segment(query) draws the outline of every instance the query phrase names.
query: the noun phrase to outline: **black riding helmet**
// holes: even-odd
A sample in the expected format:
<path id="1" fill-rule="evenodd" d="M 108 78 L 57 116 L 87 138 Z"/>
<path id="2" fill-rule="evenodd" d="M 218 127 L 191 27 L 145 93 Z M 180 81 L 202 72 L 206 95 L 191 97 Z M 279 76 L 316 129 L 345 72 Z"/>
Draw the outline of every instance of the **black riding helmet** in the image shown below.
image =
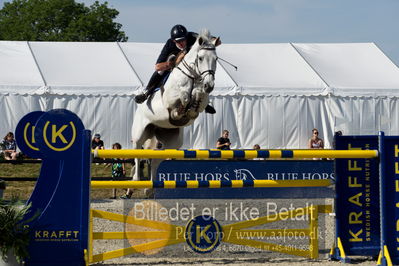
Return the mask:
<path id="1" fill-rule="evenodd" d="M 171 30 L 171 39 L 175 40 L 176 41 L 182 40 L 186 38 L 187 34 L 187 30 L 183 25 L 177 24 L 179 25 L 175 25 Z"/>

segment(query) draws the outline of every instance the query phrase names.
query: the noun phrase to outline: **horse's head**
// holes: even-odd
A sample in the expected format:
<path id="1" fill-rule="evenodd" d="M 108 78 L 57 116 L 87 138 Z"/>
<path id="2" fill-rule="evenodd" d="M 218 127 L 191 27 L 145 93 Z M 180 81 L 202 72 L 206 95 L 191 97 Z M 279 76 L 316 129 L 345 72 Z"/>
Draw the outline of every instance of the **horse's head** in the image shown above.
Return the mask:
<path id="1" fill-rule="evenodd" d="M 216 69 L 216 59 L 217 61 L 216 47 L 217 39 L 210 39 L 209 36 L 201 35 L 197 39 L 198 44 L 197 63 L 197 70 L 201 77 L 206 92 L 209 93 L 213 90 L 214 86 L 215 73 Z"/>
<path id="2" fill-rule="evenodd" d="M 189 52 L 185 57 L 184 63 L 187 70 L 189 70 L 190 74 L 196 83 L 202 83 L 204 86 L 206 92 L 209 93 L 213 90 L 214 86 L 214 82 L 215 76 L 217 55 L 216 54 L 216 43 L 218 42 L 218 38 L 212 38 L 208 30 L 203 30 L 199 35 L 195 43 L 191 48 Z"/>
<path id="3" fill-rule="evenodd" d="M 172 73 L 164 87 L 166 88 L 163 96 L 165 104 L 170 111 L 171 119 L 178 120 L 187 114 L 188 119 L 195 119 L 199 113 L 203 111 L 208 102 L 208 96 L 215 86 L 215 76 L 217 56 L 216 53 L 216 45 L 218 42 L 218 38 L 212 38 L 208 30 L 203 30 L 189 51 L 178 65 Z"/>

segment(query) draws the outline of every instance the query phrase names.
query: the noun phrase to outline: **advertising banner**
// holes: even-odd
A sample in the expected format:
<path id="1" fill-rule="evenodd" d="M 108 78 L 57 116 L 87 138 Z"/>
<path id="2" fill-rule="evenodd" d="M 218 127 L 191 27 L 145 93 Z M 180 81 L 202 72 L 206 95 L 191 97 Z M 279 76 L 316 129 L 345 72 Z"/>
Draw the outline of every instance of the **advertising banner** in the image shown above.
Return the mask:
<path id="1" fill-rule="evenodd" d="M 393 264 L 398 265 L 399 263 L 399 252 L 398 254 L 399 246 L 399 137 L 395 136 L 385 136 L 383 139 L 383 153 L 380 158 L 384 160 L 384 164 L 382 169 L 384 177 L 384 179 L 381 187 L 383 195 L 383 201 L 381 206 L 382 210 L 382 236 L 383 236 L 381 249 L 385 249 L 383 253 L 387 253 L 387 248 Z"/>
<path id="2" fill-rule="evenodd" d="M 161 163 L 157 172 L 157 180 L 164 181 L 177 181 L 198 180 L 202 181 L 217 180 L 299 180 L 326 179 L 334 179 L 333 161 L 329 160 L 222 160 L 166 160 Z M 179 190 L 157 189 L 155 193 L 156 198 L 303 198 L 334 197 L 332 189 L 323 187 L 319 188 L 230 188 L 212 189 L 204 188 Z"/>
<path id="3" fill-rule="evenodd" d="M 336 226 L 337 236 L 342 242 L 343 249 L 347 255 L 378 255 L 380 242 L 380 222 L 378 218 L 380 216 L 379 205 L 379 167 L 377 159 L 336 159 L 336 202 L 335 206 L 336 214 Z M 378 140 L 377 136 L 336 136 L 336 149 L 341 150 L 352 150 L 356 149 L 367 150 L 378 150 Z"/>

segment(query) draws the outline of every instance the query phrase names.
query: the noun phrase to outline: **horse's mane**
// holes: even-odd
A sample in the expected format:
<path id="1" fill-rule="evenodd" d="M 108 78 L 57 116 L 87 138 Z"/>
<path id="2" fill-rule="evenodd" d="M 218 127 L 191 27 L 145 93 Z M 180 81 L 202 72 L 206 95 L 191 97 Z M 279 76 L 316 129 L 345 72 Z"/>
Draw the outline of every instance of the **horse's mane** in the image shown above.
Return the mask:
<path id="1" fill-rule="evenodd" d="M 201 30 L 197 38 L 197 39 L 201 37 L 203 38 L 204 42 L 203 46 L 204 45 L 210 45 L 211 43 L 212 37 L 209 30 L 207 29 L 201 29 Z"/>

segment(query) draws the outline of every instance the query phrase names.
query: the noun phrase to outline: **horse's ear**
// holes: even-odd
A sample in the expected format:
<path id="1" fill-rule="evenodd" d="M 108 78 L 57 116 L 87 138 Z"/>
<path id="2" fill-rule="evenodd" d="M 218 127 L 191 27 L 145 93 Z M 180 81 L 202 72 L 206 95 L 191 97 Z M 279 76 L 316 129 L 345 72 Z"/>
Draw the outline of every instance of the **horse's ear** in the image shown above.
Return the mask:
<path id="1" fill-rule="evenodd" d="M 204 44 L 204 39 L 201 37 L 199 37 L 198 40 L 199 45 L 202 46 L 203 42 Z"/>
<path id="2" fill-rule="evenodd" d="M 212 43 L 215 47 L 216 46 L 220 45 L 221 41 L 220 42 L 220 37 L 216 37 L 218 38 L 214 38 L 212 39 Z"/>

